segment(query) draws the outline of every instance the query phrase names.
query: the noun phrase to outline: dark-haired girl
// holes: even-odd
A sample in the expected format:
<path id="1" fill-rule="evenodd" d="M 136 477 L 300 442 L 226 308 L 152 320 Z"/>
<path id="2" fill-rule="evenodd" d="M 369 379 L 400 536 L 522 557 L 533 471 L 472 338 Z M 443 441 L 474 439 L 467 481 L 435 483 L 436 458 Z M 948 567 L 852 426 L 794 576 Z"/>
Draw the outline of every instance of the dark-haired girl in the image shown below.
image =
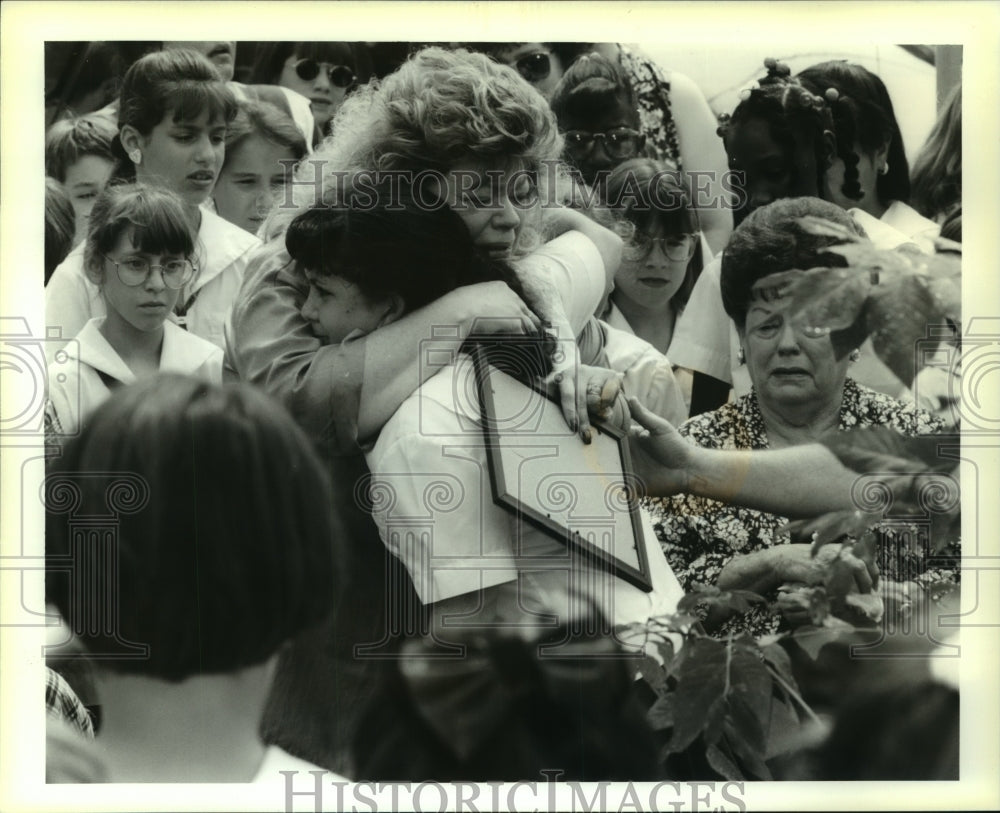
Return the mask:
<path id="1" fill-rule="evenodd" d="M 94 205 L 83 259 L 85 272 L 105 304 L 105 315 L 89 320 L 66 349 L 65 356 L 50 365 L 47 424 L 54 434 L 75 435 L 91 411 L 118 387 L 163 370 L 194 375 L 212 381 L 221 381 L 222 351 L 213 344 L 181 329 L 168 319 L 182 290 L 196 274 L 193 263 L 194 245 L 181 200 L 171 191 L 140 185 L 120 185 L 107 187 Z"/>
<path id="2" fill-rule="evenodd" d="M 125 76 L 120 98 L 118 136 L 113 144 L 118 160 L 116 179 L 138 182 L 171 190 L 180 197 L 191 233 L 196 235 L 193 261 L 200 271 L 185 285 L 178 298 L 176 314 L 189 331 L 223 348 L 224 324 L 245 269 L 250 250 L 260 243 L 256 238 L 205 208 L 223 163 L 227 129 L 237 112 L 235 97 L 204 56 L 186 49 L 151 53 L 134 63 Z M 84 268 L 85 245 L 74 251 L 55 271 L 46 289 L 46 324 L 60 328 L 64 339 L 74 336 L 91 317 L 104 315 L 104 302 L 96 286 L 88 278 Z M 60 349 L 56 342 L 50 352 Z"/>

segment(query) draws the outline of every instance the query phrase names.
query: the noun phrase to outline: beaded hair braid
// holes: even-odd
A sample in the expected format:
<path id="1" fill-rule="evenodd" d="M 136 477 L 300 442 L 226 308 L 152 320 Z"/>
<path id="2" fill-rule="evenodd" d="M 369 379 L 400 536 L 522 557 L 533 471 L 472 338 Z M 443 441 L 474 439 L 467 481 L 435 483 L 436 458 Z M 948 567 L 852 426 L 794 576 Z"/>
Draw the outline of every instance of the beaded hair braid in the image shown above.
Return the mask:
<path id="1" fill-rule="evenodd" d="M 846 172 L 841 192 L 848 197 L 858 201 L 862 196 L 857 171 L 859 158 L 854 147 L 873 152 L 888 144 L 886 160 L 877 178 L 875 191 L 880 201 L 887 206 L 892 200 L 908 201 L 910 194 L 909 167 L 905 154 L 902 137 L 887 88 L 879 77 L 862 66 L 842 60 L 835 60 L 814 65 L 800 72 L 796 78 L 807 89 L 824 97 L 833 115 L 839 156 L 844 160 Z"/>
<path id="2" fill-rule="evenodd" d="M 768 122 L 771 134 L 777 144 L 790 153 L 795 149 L 795 133 L 800 133 L 812 143 L 816 154 L 817 178 L 817 189 L 824 189 L 825 170 L 823 132 L 835 132 L 833 117 L 824 99 L 812 93 L 792 77 L 788 66 L 769 58 L 764 61 L 767 75 L 755 83 L 755 87 L 742 92 L 742 100 L 731 115 L 722 121 L 717 132 L 725 140 L 735 126 L 749 119 L 758 118 Z M 858 159 L 854 156 L 854 176 L 857 177 L 856 166 Z"/>

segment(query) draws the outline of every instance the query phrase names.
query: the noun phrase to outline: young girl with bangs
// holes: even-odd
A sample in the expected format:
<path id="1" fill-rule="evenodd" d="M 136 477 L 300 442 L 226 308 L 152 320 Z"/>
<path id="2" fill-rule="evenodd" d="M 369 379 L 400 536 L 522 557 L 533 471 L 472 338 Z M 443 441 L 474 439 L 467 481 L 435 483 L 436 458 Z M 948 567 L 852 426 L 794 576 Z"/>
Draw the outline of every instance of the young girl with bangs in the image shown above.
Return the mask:
<path id="1" fill-rule="evenodd" d="M 647 341 L 660 352 L 668 355 L 675 324 L 710 252 L 703 241 L 698 218 L 687 193 L 680 185 L 678 173 L 664 162 L 637 157 L 620 165 L 608 177 L 607 203 L 630 223 L 635 230 L 624 250 L 605 320 L 614 327 L 631 332 Z"/>
<path id="2" fill-rule="evenodd" d="M 196 235 L 193 259 L 199 271 L 180 292 L 176 309 L 177 320 L 193 333 L 222 348 L 224 323 L 243 276 L 250 250 L 259 244 L 258 239 L 205 208 L 223 164 L 226 132 L 237 111 L 235 98 L 209 61 L 200 54 L 186 49 L 149 53 L 131 66 L 123 81 L 118 117 L 118 134 L 113 144 L 117 161 L 115 180 L 135 181 L 173 191 L 181 199 L 185 218 L 192 233 Z M 75 335 L 90 318 L 105 315 L 104 300 L 85 272 L 86 244 L 82 244 L 56 269 L 46 289 L 46 320 L 49 327 L 58 327 L 65 341 Z M 56 342 L 48 349 L 50 362 L 61 345 Z"/>
<path id="3" fill-rule="evenodd" d="M 83 261 L 88 280 L 99 292 L 105 306 L 105 315 L 90 319 L 50 367 L 46 426 L 55 435 L 76 435 L 89 414 L 115 389 L 161 371 L 194 375 L 209 381 L 221 382 L 222 351 L 214 345 L 182 329 L 168 319 L 183 288 L 196 276 L 192 260 L 194 245 L 180 198 L 170 191 L 137 184 L 109 186 L 94 204 Z"/>

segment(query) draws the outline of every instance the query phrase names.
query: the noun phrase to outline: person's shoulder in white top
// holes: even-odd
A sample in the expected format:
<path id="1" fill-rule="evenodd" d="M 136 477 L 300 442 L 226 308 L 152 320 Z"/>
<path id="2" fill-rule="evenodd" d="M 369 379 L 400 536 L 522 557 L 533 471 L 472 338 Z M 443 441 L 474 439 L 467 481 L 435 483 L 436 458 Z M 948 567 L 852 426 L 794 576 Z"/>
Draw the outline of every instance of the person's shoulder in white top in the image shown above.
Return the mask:
<path id="1" fill-rule="evenodd" d="M 109 381 L 125 385 L 135 382 L 135 375 L 100 331 L 105 317 L 97 317 L 88 321 L 74 339 L 65 346 L 65 351 L 49 366 L 48 385 L 48 407 L 62 435 L 77 434 L 85 418 L 110 395 Z M 159 370 L 194 376 L 213 383 L 221 383 L 223 354 L 217 346 L 167 321 L 164 325 L 164 333 Z"/>

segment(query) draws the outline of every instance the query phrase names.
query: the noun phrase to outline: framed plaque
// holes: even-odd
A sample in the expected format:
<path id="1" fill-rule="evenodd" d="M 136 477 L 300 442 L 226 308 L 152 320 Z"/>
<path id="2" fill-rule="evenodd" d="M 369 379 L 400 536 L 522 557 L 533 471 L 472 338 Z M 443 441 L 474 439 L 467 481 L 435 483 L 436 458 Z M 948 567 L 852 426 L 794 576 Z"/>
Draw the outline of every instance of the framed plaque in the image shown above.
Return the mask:
<path id="1" fill-rule="evenodd" d="M 492 492 L 494 501 L 527 522 L 565 544 L 596 567 L 608 569 L 618 577 L 649 593 L 653 589 L 626 435 L 616 427 L 591 418 L 595 433 L 589 445 L 567 426 L 558 403 L 541 388 L 535 375 L 520 375 L 507 364 L 499 366 L 484 345 L 478 343 L 472 351 Z"/>

